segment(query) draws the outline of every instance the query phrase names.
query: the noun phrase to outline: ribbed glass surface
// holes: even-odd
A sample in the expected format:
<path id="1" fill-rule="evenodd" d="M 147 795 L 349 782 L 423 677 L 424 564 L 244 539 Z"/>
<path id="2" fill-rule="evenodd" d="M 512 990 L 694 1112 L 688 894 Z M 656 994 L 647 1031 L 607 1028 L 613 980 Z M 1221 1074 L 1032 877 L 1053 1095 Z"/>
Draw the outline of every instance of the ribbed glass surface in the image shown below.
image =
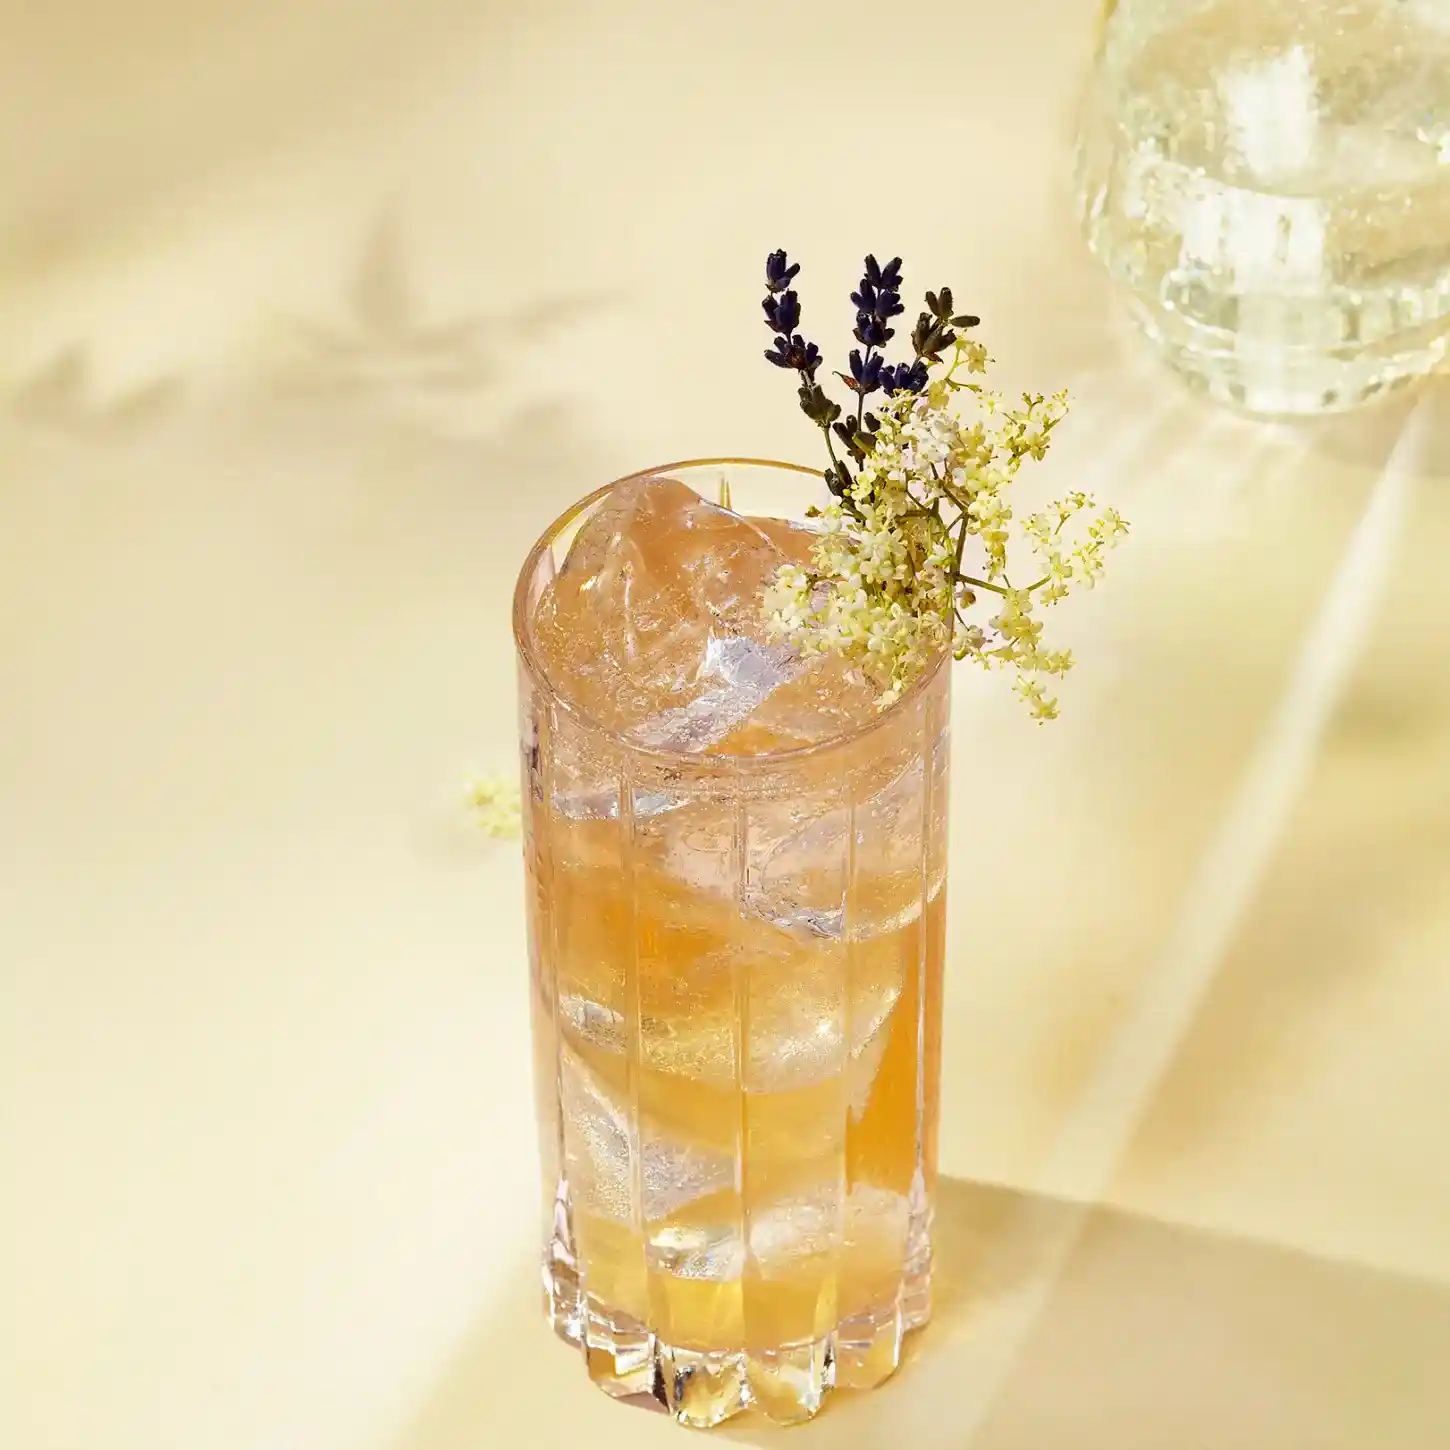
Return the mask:
<path id="1" fill-rule="evenodd" d="M 833 1386 L 872 1387 L 898 1367 L 903 1335 L 929 1318 L 945 917 L 949 678 L 947 667 L 853 736 L 777 757 L 672 756 L 635 749 L 584 721 L 535 669 L 527 649 L 527 612 L 552 575 L 554 553 L 545 548 L 520 585 L 520 691 L 533 1015 L 543 1189 L 544 1286 L 554 1329 L 583 1352 L 591 1377 L 613 1396 L 652 1396 L 688 1425 L 712 1425 L 753 1404 L 781 1422 L 810 1417 Z"/>

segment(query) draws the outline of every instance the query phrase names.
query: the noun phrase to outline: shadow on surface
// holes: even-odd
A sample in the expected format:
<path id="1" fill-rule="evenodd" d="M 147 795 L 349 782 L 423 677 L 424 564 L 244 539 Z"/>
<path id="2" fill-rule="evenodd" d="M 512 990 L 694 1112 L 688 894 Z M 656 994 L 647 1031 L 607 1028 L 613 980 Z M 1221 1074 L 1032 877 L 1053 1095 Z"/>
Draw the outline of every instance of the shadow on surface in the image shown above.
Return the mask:
<path id="1" fill-rule="evenodd" d="M 572 293 L 535 300 L 495 313 L 431 320 L 412 280 L 403 231 L 396 216 L 385 209 L 366 236 L 336 319 L 287 317 L 280 321 L 282 354 L 271 381 L 275 395 L 313 402 L 352 400 L 372 402 L 402 394 L 466 397 L 508 381 L 514 353 L 554 342 L 558 333 L 597 310 L 607 299 L 591 294 Z"/>
<path id="2" fill-rule="evenodd" d="M 1450 900 L 1450 682 L 1422 662 L 1450 657 L 1450 588 L 1441 565 L 1450 536 L 1450 385 L 1440 381 L 1415 398 L 1415 430 L 1393 467 L 1413 466 L 1419 477 L 1380 597 L 1371 599 L 1362 642 L 1347 644 L 1346 679 L 1287 827 L 1204 1000 L 1149 1108 L 1133 1146 L 1126 1189 L 1167 1181 L 1214 1144 L 1231 1147 L 1258 1132 L 1264 1104 L 1297 1090 L 1312 1060 L 1312 1045 L 1342 1033 L 1337 1059 L 1372 1050 L 1373 1037 L 1349 1026 L 1398 998 L 1407 1017 L 1432 1009 L 1423 983 L 1404 979 L 1405 942 L 1435 929 L 1438 905 Z M 1333 1163 L 1315 1164 L 1312 1149 L 1302 1142 L 1290 1145 L 1297 1166 L 1277 1155 L 1278 1197 L 1292 1201 L 1294 1171 L 1321 1182 L 1341 1221 L 1374 1221 L 1379 1197 L 1361 1172 L 1332 1188 Z M 1414 1036 L 1402 1038 L 1399 1059 L 1377 1074 L 1377 1091 L 1397 1079 L 1415 1102 Z M 1344 1090 L 1357 1097 L 1366 1081 L 1350 1069 Z M 1326 1117 L 1323 1142 L 1333 1144 L 1335 1121 Z"/>
<path id="3" fill-rule="evenodd" d="M 941 1186 L 937 1317 L 896 1379 L 871 1395 L 840 1394 L 816 1423 L 795 1430 L 788 1444 L 850 1447 L 901 1444 L 949 1450 L 1362 1450 L 1372 1446 L 1437 1450 L 1450 1417 L 1450 1389 L 1443 1371 L 1450 1353 L 1450 1288 L 1106 1209 L 1095 1209 L 950 1178 Z M 663 1417 L 611 1403 L 588 1385 L 581 1365 L 539 1323 L 535 1275 L 522 1268 L 508 1294 L 468 1342 L 392 1450 L 461 1450 L 482 1445 L 665 1444 L 681 1433 Z M 749 1417 L 719 1431 L 721 1438 L 748 1444 L 777 1444 L 781 1431 Z"/>
<path id="4" fill-rule="evenodd" d="M 29 374 L 11 383 L 0 398 L 0 414 L 16 425 L 44 435 L 63 437 L 75 442 L 100 443 L 120 442 L 158 424 L 175 411 L 184 389 L 180 377 L 163 376 L 106 398 L 95 385 L 87 349 L 75 344 L 63 350 Z"/>

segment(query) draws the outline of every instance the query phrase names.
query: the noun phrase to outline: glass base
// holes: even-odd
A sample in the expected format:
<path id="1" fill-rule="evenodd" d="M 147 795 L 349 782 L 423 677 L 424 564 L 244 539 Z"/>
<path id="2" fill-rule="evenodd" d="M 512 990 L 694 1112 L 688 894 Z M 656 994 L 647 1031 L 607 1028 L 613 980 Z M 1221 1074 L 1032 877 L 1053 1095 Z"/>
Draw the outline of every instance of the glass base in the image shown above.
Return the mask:
<path id="1" fill-rule="evenodd" d="M 1397 392 L 1432 375 L 1450 357 L 1450 334 L 1443 330 L 1399 340 L 1403 345 L 1395 350 L 1323 352 L 1249 344 L 1247 340 L 1195 326 L 1140 299 L 1131 298 L 1131 313 L 1139 329 L 1162 358 L 1188 385 L 1219 404 L 1265 419 L 1309 418 L 1345 413 Z"/>
<path id="2" fill-rule="evenodd" d="M 670 1345 L 632 1317 L 609 1307 L 582 1290 L 574 1267 L 552 1254 L 543 1269 L 546 1316 L 558 1337 L 582 1353 L 592 1382 L 612 1398 L 670 1414 L 680 1425 L 708 1429 L 753 1408 L 782 1426 L 813 1419 L 832 1389 L 872 1389 L 891 1377 L 901 1365 L 905 1336 L 924 1327 L 931 1317 L 930 1267 L 908 1274 L 894 1303 L 842 1321 L 835 1332 L 809 1342 L 758 1349 L 700 1350 Z"/>

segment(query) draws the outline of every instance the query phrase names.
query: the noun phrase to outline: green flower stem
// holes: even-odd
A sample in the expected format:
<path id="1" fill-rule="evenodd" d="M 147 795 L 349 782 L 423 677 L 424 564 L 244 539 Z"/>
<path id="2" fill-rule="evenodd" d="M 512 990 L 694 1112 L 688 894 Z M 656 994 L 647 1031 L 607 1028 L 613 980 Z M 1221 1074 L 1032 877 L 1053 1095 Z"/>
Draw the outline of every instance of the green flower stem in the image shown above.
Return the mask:
<path id="1" fill-rule="evenodd" d="M 984 589 L 1003 597 L 1007 597 L 1012 591 L 1010 585 L 1002 586 L 971 576 L 962 575 L 958 570 L 957 581 L 972 588 Z M 960 564 L 960 554 L 958 562 Z"/>

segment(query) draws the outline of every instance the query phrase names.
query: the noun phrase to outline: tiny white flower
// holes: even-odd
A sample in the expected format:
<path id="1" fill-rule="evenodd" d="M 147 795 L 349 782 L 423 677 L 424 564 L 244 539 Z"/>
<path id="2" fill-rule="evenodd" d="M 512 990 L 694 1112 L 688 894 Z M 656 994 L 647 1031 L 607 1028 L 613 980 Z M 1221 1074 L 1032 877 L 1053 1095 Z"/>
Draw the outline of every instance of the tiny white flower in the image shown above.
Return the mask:
<path id="1" fill-rule="evenodd" d="M 1102 572 L 1105 555 L 1128 530 L 1117 511 L 1098 508 L 1091 496 L 1079 490 L 1018 521 L 1012 491 L 1024 461 L 1042 459 L 1069 404 L 1066 393 L 1024 396 L 1017 407 L 972 378 L 986 373 L 990 359 L 983 344 L 959 337 L 948 372 L 930 378 L 923 393 L 897 392 L 874 409 L 879 424 L 844 500 L 835 499 L 814 513 L 820 530 L 809 567 L 784 566 L 763 592 L 766 628 L 805 654 L 839 652 L 868 670 L 885 704 L 895 699 L 941 650 L 1016 674 L 1016 690 L 1039 722 L 1054 718 L 1059 708 L 1038 677 L 1063 675 L 1073 667 L 1071 651 L 1046 648 L 1037 607 L 1054 604 L 1076 587 L 1091 587 Z M 1027 555 L 1033 583 L 1021 588 L 1018 555 Z M 954 406 L 964 400 L 975 404 L 977 417 L 963 419 Z"/>
<path id="2" fill-rule="evenodd" d="M 470 777 L 467 787 L 466 801 L 477 822 L 488 835 L 501 838 L 517 837 L 521 828 L 521 795 L 519 786 L 513 781 L 500 775 Z"/>

